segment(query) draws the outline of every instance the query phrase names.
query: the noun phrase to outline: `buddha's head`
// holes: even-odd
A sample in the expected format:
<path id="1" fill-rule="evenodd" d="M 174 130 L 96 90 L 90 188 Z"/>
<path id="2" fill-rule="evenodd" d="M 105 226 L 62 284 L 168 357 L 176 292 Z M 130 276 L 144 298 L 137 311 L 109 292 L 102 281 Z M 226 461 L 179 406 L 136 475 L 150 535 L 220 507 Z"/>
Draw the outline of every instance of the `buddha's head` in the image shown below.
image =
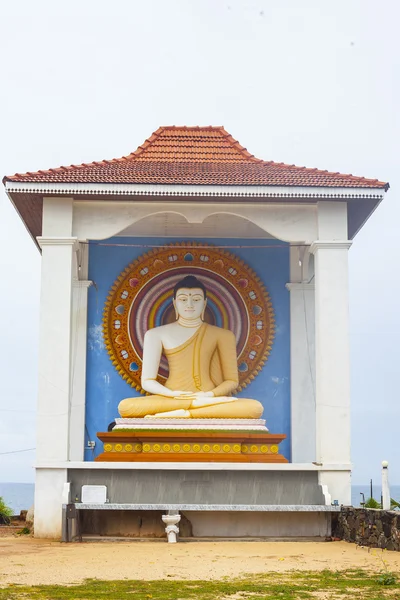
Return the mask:
<path id="1" fill-rule="evenodd" d="M 207 301 L 205 285 L 194 276 L 190 275 L 185 277 L 176 284 L 174 288 L 173 301 L 177 317 L 180 317 L 191 320 L 203 319 Z"/>

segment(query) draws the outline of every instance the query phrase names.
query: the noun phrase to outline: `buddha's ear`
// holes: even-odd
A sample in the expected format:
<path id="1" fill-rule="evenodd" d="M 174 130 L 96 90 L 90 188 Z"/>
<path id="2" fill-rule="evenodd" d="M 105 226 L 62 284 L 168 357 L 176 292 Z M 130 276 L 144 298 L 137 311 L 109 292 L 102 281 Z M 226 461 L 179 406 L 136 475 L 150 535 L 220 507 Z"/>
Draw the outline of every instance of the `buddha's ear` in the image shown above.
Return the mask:
<path id="1" fill-rule="evenodd" d="M 204 321 L 206 307 L 207 305 L 207 298 L 205 298 L 203 309 L 201 315 L 201 320 Z"/>
<path id="2" fill-rule="evenodd" d="M 179 314 L 177 309 L 176 306 L 175 298 L 173 298 L 173 304 L 175 312 L 176 322 L 179 318 Z"/>

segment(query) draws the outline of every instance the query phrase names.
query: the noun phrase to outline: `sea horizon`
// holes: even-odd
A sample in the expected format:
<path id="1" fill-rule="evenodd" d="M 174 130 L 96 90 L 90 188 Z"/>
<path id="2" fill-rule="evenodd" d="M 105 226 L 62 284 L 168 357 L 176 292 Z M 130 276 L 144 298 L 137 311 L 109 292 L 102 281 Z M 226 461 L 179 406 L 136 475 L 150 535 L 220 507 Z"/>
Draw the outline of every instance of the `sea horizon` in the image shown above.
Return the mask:
<path id="1" fill-rule="evenodd" d="M 34 504 L 34 483 L 14 482 L 0 482 L 0 495 L 8 506 L 12 509 L 15 515 L 19 514 L 21 510 L 28 510 Z M 352 485 L 351 504 L 355 507 L 359 507 L 364 495 L 366 501 L 370 496 L 370 483 L 366 484 L 356 484 Z M 391 497 L 400 503 L 400 485 L 390 485 Z M 373 496 L 377 501 L 381 500 L 381 485 L 373 485 Z"/>

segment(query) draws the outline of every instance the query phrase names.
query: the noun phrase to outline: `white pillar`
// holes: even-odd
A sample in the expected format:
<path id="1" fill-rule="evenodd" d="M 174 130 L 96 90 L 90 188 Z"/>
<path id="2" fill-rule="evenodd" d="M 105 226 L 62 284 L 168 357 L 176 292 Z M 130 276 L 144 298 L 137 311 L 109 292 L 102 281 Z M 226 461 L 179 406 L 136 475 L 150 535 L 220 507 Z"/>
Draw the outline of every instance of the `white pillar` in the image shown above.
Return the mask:
<path id="1" fill-rule="evenodd" d="M 87 318 L 87 305 L 88 289 L 93 282 L 86 280 L 74 280 L 73 287 L 72 320 L 71 367 L 71 392 L 70 415 L 69 438 L 69 460 L 74 461 L 84 461 L 85 414 L 86 382 Z"/>
<path id="2" fill-rule="evenodd" d="M 382 461 L 382 508 L 385 510 L 390 510 L 391 504 L 391 499 L 389 482 L 388 473 L 388 461 Z"/>
<path id="3" fill-rule="evenodd" d="M 348 466 L 348 470 L 336 472 L 320 471 L 320 484 L 327 485 L 333 501 L 337 500 L 343 504 L 351 504 L 350 473 L 350 383 L 349 354 L 348 283 L 348 250 L 351 245 L 351 241 L 315 241 L 309 250 L 315 255 L 315 328 L 316 364 L 316 462 L 322 465 L 337 464 Z"/>
<path id="4" fill-rule="evenodd" d="M 304 463 L 315 461 L 316 436 L 315 421 L 315 342 L 314 285 L 309 283 L 289 283 L 285 285 L 290 292 L 290 342 L 291 364 L 291 462 Z"/>
<path id="5" fill-rule="evenodd" d="M 34 516 L 34 536 L 38 538 L 44 538 L 57 539 L 61 538 L 62 514 L 62 505 L 65 494 L 65 485 L 67 481 L 67 470 L 62 468 L 56 469 L 36 468 Z"/>
<path id="6" fill-rule="evenodd" d="M 43 235 L 37 239 L 42 251 L 41 294 L 39 338 L 39 370 L 37 420 L 37 461 L 35 495 L 35 536 L 40 537 L 49 537 L 56 538 L 61 536 L 61 516 L 62 494 L 67 475 L 66 467 L 51 469 L 42 467 L 65 463 L 69 456 L 71 376 L 72 296 L 72 278 L 77 276 L 77 264 L 76 260 L 77 238 L 72 237 L 73 198 L 57 198 L 43 198 Z"/>
<path id="7" fill-rule="evenodd" d="M 81 279 L 73 279 L 72 309 L 72 327 L 70 383 L 71 389 L 69 438 L 69 461 L 84 461 L 85 415 L 86 377 L 87 333 L 87 315 L 88 289 L 93 282 L 87 280 L 88 260 L 87 247 L 81 243 L 78 255 L 79 268 L 77 274 Z"/>
<path id="8" fill-rule="evenodd" d="M 57 237 L 52 238 L 40 237 L 38 241 L 42 249 L 41 301 L 40 316 L 39 347 L 39 384 L 37 430 L 37 463 L 53 461 L 57 462 L 68 460 L 70 377 L 71 335 L 72 325 L 72 278 L 75 258 L 76 238 L 68 237 L 63 238 Z"/>
<path id="9" fill-rule="evenodd" d="M 72 281 L 75 264 L 76 237 L 40 237 L 38 241 L 42 249 L 41 300 L 39 339 L 39 379 L 38 394 L 36 459 L 39 467 L 44 464 L 54 464 L 67 461 L 69 457 L 71 375 L 70 369 L 71 361 L 72 307 Z M 57 480 L 59 486 L 51 486 L 52 492 L 48 497 L 43 477 L 37 473 L 35 496 L 35 536 L 40 537 L 59 537 L 61 533 L 61 495 L 59 505 L 53 501 L 57 490 L 62 491 L 62 486 L 66 481 Z M 57 523 L 59 517 L 59 526 L 50 531 L 48 525 L 42 528 L 41 523 Z M 66 474 L 66 470 L 60 470 L 59 477 Z M 53 510 L 49 508 L 51 503 Z"/>

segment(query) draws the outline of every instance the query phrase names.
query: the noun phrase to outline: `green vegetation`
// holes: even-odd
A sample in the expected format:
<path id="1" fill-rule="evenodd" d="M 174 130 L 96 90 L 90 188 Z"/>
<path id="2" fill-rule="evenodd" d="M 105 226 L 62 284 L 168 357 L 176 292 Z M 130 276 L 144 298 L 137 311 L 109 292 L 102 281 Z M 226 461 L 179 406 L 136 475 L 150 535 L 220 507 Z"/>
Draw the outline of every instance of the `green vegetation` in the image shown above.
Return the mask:
<path id="1" fill-rule="evenodd" d="M 381 562 L 382 566 L 380 573 L 377 579 L 377 582 L 382 585 L 388 586 L 395 585 L 397 581 L 397 577 L 393 572 L 389 570 L 388 563 L 384 558 L 384 553 L 386 553 L 386 550 L 384 550 L 380 553 L 376 554 L 374 550 L 370 552 L 375 556 L 377 556 L 378 560 Z"/>
<path id="2" fill-rule="evenodd" d="M 382 585 L 389 586 L 393 585 L 396 583 L 397 579 L 393 572 L 382 572 L 379 576 L 377 580 L 378 583 Z"/>
<path id="3" fill-rule="evenodd" d="M 398 502 L 392 498 L 391 499 L 391 509 L 393 510 L 400 509 L 400 502 Z"/>
<path id="4" fill-rule="evenodd" d="M 371 497 L 365 502 L 364 506 L 365 508 L 380 509 L 382 508 L 382 504 L 378 501 Z M 391 497 L 391 510 L 393 510 L 400 509 L 400 503 L 395 500 Z"/>
<path id="5" fill-rule="evenodd" d="M 0 496 L 0 524 L 4 524 L 8 525 L 10 523 L 10 519 L 13 514 L 13 512 L 11 508 L 7 506 L 3 498 L 3 497 Z"/>
<path id="6" fill-rule="evenodd" d="M 313 572 L 267 573 L 242 579 L 228 579 L 212 581 L 173 581 L 169 580 L 153 581 L 109 581 L 89 580 L 79 585 L 67 586 L 31 586 L 10 585 L 0 589 L 0 600 L 144 600 L 148 599 L 159 600 L 227 600 L 231 598 L 237 600 L 311 600 L 317 598 L 351 600 L 379 600 L 400 598 L 400 586 L 393 574 L 384 573 L 386 579 L 381 581 L 379 576 L 360 570 L 338 572 L 331 571 Z M 389 574 L 392 578 L 389 582 Z"/>
<path id="7" fill-rule="evenodd" d="M 377 509 L 381 509 L 381 503 L 371 497 L 365 503 L 364 507 L 366 508 Z"/>
<path id="8" fill-rule="evenodd" d="M 31 533 L 31 529 L 28 527 L 26 526 L 17 532 L 18 535 L 29 535 Z"/>

